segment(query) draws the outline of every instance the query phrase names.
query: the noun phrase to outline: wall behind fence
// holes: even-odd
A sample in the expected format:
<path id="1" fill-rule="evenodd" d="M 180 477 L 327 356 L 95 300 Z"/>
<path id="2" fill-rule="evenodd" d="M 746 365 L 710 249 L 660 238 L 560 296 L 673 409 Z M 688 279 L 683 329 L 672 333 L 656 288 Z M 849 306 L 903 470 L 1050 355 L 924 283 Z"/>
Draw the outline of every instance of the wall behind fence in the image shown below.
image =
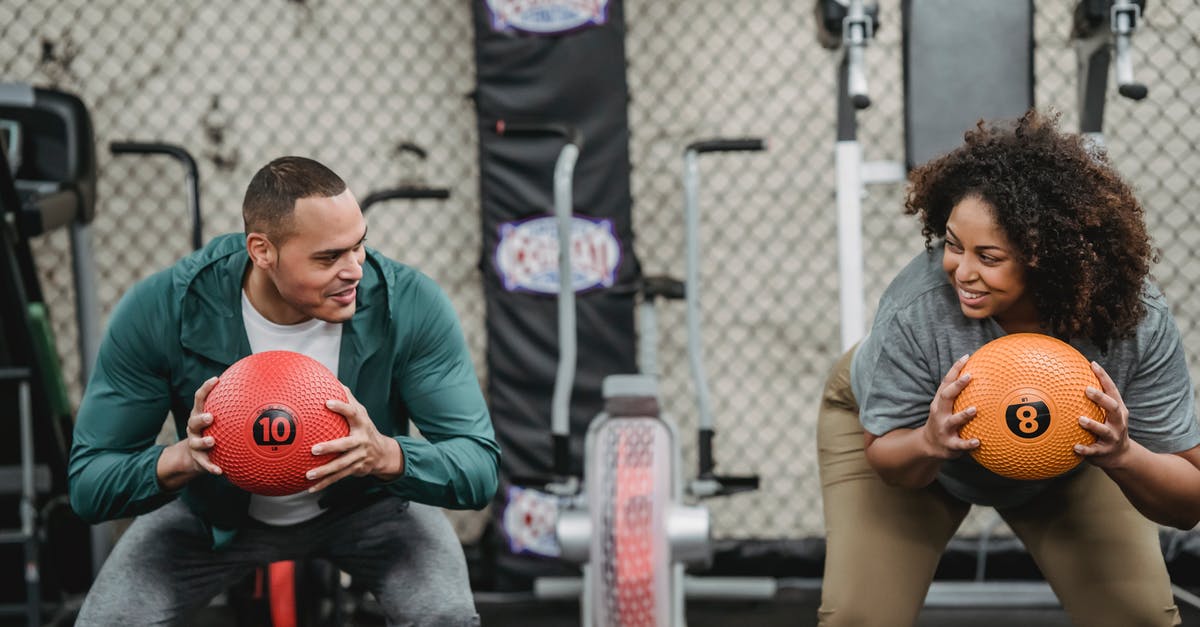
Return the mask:
<path id="1" fill-rule="evenodd" d="M 426 271 L 445 287 L 461 316 L 479 373 L 484 378 L 483 303 L 478 272 L 479 220 L 474 108 L 468 99 L 474 77 L 469 6 L 455 1 L 391 2 L 298 0 L 126 3 L 115 0 L 0 0 L 0 78 L 77 92 L 91 108 L 99 149 L 99 204 L 94 234 L 104 316 L 132 283 L 187 252 L 189 227 L 182 170 L 167 158 L 111 157 L 106 145 L 120 139 L 179 143 L 199 160 L 206 237 L 240 228 L 240 198 L 250 177 L 264 162 L 283 154 L 310 154 L 342 173 L 360 198 L 373 190 L 416 180 L 451 189 L 450 201 L 392 202 L 371 209 L 369 245 Z M 716 420 L 719 471 L 731 474 L 760 473 L 762 490 L 711 502 L 717 537 L 798 538 L 823 534 L 813 438 L 816 406 L 825 372 L 839 353 L 833 169 L 835 56 L 817 45 L 810 1 L 625 0 L 635 245 L 646 274 L 683 274 L 681 152 L 690 141 L 718 136 L 761 136 L 771 143 L 767 153 L 707 155 L 701 159 L 704 339 Z M 1152 2 L 1133 44 L 1138 78 L 1151 88 L 1148 99 L 1135 104 L 1110 93 L 1105 131 L 1113 162 L 1136 186 L 1163 258 L 1153 271 L 1173 304 L 1195 374 L 1200 373 L 1200 265 L 1191 252 L 1199 246 L 1200 122 L 1192 111 L 1200 97 L 1200 12 L 1191 0 Z M 903 160 L 899 1 L 881 2 L 882 25 L 866 55 L 874 105 L 860 114 L 860 137 L 867 160 Z M 894 273 L 923 244 L 916 223 L 902 216 L 903 187 L 871 188 L 864 206 L 868 311 Z M 1037 105 L 1061 110 L 1066 128 L 1076 127 L 1075 57 L 1069 36 L 1072 1 L 1037 2 L 1035 67 Z M 684 465 L 694 468 L 694 404 L 687 372 L 682 304 L 665 304 L 660 315 L 664 404 L 685 433 Z M 72 392 L 80 392 L 67 238 L 58 232 L 34 242 Z M 469 541 L 478 533 L 482 516 L 456 514 L 460 534 Z M 409 141 L 429 152 L 423 161 L 397 147 Z"/>

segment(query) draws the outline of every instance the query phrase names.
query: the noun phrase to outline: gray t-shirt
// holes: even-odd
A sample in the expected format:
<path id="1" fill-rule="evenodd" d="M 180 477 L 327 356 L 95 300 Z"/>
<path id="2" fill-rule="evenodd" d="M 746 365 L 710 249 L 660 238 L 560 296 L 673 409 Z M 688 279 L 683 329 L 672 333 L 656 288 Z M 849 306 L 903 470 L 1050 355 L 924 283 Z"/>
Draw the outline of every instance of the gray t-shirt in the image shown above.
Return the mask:
<path id="1" fill-rule="evenodd" d="M 942 268 L 942 249 L 921 253 L 900 272 L 883 294 L 871 329 L 852 359 L 851 384 L 860 408 L 860 419 L 865 430 L 879 436 L 898 428 L 915 428 L 927 422 L 930 404 L 943 377 L 957 359 L 1006 333 L 993 319 L 975 320 L 962 315 L 956 294 Z M 1105 356 L 1090 340 L 1074 338 L 1070 343 L 1087 358 L 1098 362 L 1113 379 L 1129 411 L 1129 436 L 1153 452 L 1174 453 L 1200 445 L 1200 428 L 1195 413 L 1193 389 L 1179 332 L 1161 292 L 1147 281 L 1142 299 L 1147 311 L 1132 337 L 1113 341 Z M 943 464 L 937 480 L 954 496 L 971 503 L 1001 507 L 1019 505 L 1056 479 L 1036 481 L 1013 480 L 994 474 L 977 463 L 969 454 Z"/>

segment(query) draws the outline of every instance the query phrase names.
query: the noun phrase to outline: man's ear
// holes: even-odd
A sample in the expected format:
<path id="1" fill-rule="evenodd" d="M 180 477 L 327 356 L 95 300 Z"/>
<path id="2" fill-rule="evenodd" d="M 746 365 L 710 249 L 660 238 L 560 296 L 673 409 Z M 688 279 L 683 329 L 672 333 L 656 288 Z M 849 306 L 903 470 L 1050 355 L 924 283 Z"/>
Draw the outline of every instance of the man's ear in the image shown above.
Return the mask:
<path id="1" fill-rule="evenodd" d="M 277 250 L 265 234 L 256 232 L 248 234 L 246 240 L 246 245 L 251 261 L 255 266 L 266 270 L 275 264 L 277 256 Z"/>

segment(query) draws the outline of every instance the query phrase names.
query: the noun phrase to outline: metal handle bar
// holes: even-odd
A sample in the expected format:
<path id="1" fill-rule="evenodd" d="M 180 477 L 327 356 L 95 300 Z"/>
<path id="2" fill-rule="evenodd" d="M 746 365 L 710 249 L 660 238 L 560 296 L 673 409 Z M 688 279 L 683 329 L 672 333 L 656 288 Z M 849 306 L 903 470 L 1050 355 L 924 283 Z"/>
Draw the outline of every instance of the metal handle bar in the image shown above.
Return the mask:
<path id="1" fill-rule="evenodd" d="M 371 192 L 360 202 L 361 211 L 365 214 L 370 206 L 381 202 L 391 200 L 412 200 L 429 199 L 444 200 L 450 197 L 449 189 L 442 188 L 432 188 L 407 186 L 396 188 L 379 190 Z"/>
<path id="2" fill-rule="evenodd" d="M 690 144 L 686 147 L 685 152 L 705 153 L 710 152 L 751 151 L 761 151 L 766 149 L 766 142 L 758 138 L 744 138 L 742 139 L 714 139 L 697 141 Z"/>
<path id="3" fill-rule="evenodd" d="M 714 424 L 711 409 L 700 330 L 701 326 L 699 260 L 699 227 L 700 217 L 699 194 L 699 146 L 713 149 L 762 151 L 766 145 L 762 139 L 748 138 L 727 140 L 716 139 L 692 143 L 684 153 L 683 184 L 684 189 L 685 255 L 685 270 L 684 291 L 689 364 L 695 390 L 698 418 L 700 449 L 699 467 L 701 476 L 711 477 L 715 463 L 712 455 L 711 440 Z"/>
<path id="4" fill-rule="evenodd" d="M 873 19 L 864 12 L 862 0 L 850 0 L 847 15 L 843 21 L 843 38 L 846 48 L 848 96 L 856 109 L 866 109 L 871 104 L 865 70 L 864 53 L 868 40 L 873 36 Z"/>
<path id="5" fill-rule="evenodd" d="M 561 478 L 568 477 L 570 469 L 570 401 L 577 365 L 577 342 L 575 296 L 570 255 L 571 225 L 573 209 L 573 173 L 582 144 L 582 136 L 576 128 L 566 124 L 523 121 L 517 122 L 498 120 L 494 128 L 498 135 L 531 137 L 556 136 L 566 140 L 556 160 L 553 181 L 554 210 L 557 227 L 559 270 L 558 317 L 559 355 L 553 391 L 551 414 L 551 429 L 554 457 L 554 472 Z M 548 490 L 569 493 L 577 489 L 577 481 L 568 480 L 564 483 L 553 483 L 546 486 Z"/>
<path id="6" fill-rule="evenodd" d="M 1132 35 L 1141 19 L 1141 8 L 1131 0 L 1118 0 L 1111 6 L 1111 28 L 1114 34 L 1115 64 L 1115 74 L 1119 94 L 1136 101 L 1146 97 L 1148 90 L 1145 85 L 1134 80 L 1132 57 L 1130 52 Z"/>
<path id="7" fill-rule="evenodd" d="M 199 181 L 198 168 L 195 160 L 187 150 L 177 145 L 164 143 L 148 142 L 119 141 L 110 143 L 110 150 L 113 155 L 134 154 L 160 154 L 172 157 L 181 163 L 185 168 L 189 193 L 189 211 L 192 217 L 192 247 L 197 250 L 203 246 L 203 236 L 202 217 L 199 199 Z"/>

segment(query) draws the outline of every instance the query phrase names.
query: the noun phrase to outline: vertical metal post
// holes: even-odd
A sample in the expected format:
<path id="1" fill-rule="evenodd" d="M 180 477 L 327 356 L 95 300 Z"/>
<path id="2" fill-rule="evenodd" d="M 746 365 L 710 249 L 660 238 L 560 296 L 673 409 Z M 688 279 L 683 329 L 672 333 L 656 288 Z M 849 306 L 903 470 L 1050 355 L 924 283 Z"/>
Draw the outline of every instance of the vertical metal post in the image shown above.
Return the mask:
<path id="1" fill-rule="evenodd" d="M 560 350 L 552 399 L 551 423 L 553 433 L 564 441 L 570 430 L 570 400 L 577 363 L 577 345 L 575 295 L 571 257 L 571 231 L 573 207 L 572 177 L 580 149 L 573 143 L 567 143 L 562 149 L 556 162 L 554 178 L 554 201 L 559 247 L 559 269 L 558 322 Z M 565 473 L 567 467 L 560 467 L 566 460 L 557 460 L 556 469 Z M 568 452 L 562 450 L 555 453 L 560 456 Z"/>
<path id="2" fill-rule="evenodd" d="M 698 410 L 698 428 L 702 431 L 712 431 L 714 422 L 711 413 L 709 392 L 704 364 L 703 345 L 700 335 L 700 324 L 699 233 L 698 168 L 696 150 L 686 150 L 684 156 L 684 170 L 683 175 L 685 199 L 685 283 L 686 321 L 689 361 L 695 387 Z"/>
<path id="3" fill-rule="evenodd" d="M 90 225 L 74 220 L 69 229 L 72 253 L 73 277 L 76 296 L 76 317 L 78 329 L 81 386 L 86 388 L 98 354 L 101 334 L 98 296 Z M 103 522 L 90 527 L 90 556 L 93 579 L 97 574 L 113 547 L 113 522 Z"/>
<path id="4" fill-rule="evenodd" d="M 40 591 L 40 573 L 38 563 L 38 544 L 35 500 L 33 427 L 30 382 L 26 379 L 20 382 L 18 387 L 19 421 L 22 477 L 22 489 L 20 513 L 25 558 L 24 569 L 24 577 L 27 589 L 27 604 L 26 613 L 29 627 L 36 627 L 41 624 L 40 615 L 41 596 Z"/>
<path id="5" fill-rule="evenodd" d="M 849 58 L 844 56 L 838 70 L 838 96 L 835 159 L 836 181 L 837 236 L 839 291 L 840 333 L 841 350 L 845 351 L 861 339 L 865 332 L 866 326 L 862 231 L 862 201 L 864 190 L 862 175 L 862 150 L 857 138 L 856 106 L 851 102 L 850 85 L 851 63 Z"/>

